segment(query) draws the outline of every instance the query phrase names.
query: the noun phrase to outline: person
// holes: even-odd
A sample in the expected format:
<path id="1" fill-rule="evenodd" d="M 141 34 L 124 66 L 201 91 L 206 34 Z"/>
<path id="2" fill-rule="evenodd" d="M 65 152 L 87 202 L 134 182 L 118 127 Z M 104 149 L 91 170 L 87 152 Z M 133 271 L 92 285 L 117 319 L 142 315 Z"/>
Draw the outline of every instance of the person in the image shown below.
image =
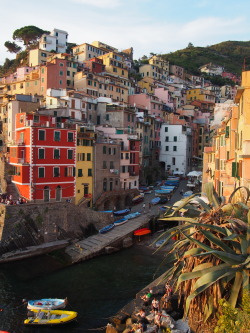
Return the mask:
<path id="1" fill-rule="evenodd" d="M 150 201 L 148 205 L 149 211 L 151 211 L 151 205 Z"/>
<path id="2" fill-rule="evenodd" d="M 141 296 L 141 298 L 144 302 L 144 306 L 147 306 L 148 305 L 153 293 L 152 290 L 153 289 L 149 289 L 148 293 L 144 294 L 146 295 Z"/>
<path id="3" fill-rule="evenodd" d="M 181 196 L 182 194 L 183 196 L 184 191 L 182 188 L 180 191 Z"/>
<path id="4" fill-rule="evenodd" d="M 154 312 L 159 311 L 159 302 L 155 297 L 152 301 L 152 309 Z"/>
<path id="5" fill-rule="evenodd" d="M 155 315 L 154 320 L 154 324 L 158 327 L 156 328 L 160 329 L 161 323 L 161 317 L 162 315 L 160 311 L 158 311 Z"/>
<path id="6" fill-rule="evenodd" d="M 145 212 L 145 203 L 144 202 L 142 207 L 143 209 L 144 214 Z"/>
<path id="7" fill-rule="evenodd" d="M 146 316 L 146 315 L 145 311 L 142 307 L 139 312 L 135 314 L 135 315 L 139 317 L 139 323 L 144 324 L 142 325 L 146 325 L 148 322 Z"/>

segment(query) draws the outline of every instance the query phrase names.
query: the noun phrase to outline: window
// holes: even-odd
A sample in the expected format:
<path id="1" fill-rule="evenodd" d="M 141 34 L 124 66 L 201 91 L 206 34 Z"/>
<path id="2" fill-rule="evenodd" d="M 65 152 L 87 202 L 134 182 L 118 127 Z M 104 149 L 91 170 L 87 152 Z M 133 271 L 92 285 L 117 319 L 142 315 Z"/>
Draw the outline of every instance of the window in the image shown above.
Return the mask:
<path id="1" fill-rule="evenodd" d="M 110 169 L 114 169 L 114 162 L 112 161 L 110 161 Z"/>
<path id="2" fill-rule="evenodd" d="M 44 178 L 45 176 L 45 168 L 43 167 L 39 167 L 38 170 L 38 178 Z"/>
<path id="3" fill-rule="evenodd" d="M 166 146 L 165 149 L 165 151 L 169 151 L 169 146 Z"/>
<path id="4" fill-rule="evenodd" d="M 69 159 L 73 159 L 73 150 L 71 149 L 67 151 L 67 158 Z"/>
<path id="5" fill-rule="evenodd" d="M 173 151 L 177 151 L 177 146 L 173 146 Z"/>
<path id="6" fill-rule="evenodd" d="M 59 167 L 54 167 L 53 172 L 53 176 L 55 177 L 59 177 L 60 175 L 60 171 Z"/>
<path id="7" fill-rule="evenodd" d="M 168 142 L 169 141 L 169 137 L 167 135 L 165 138 L 165 142 Z"/>
<path id="8" fill-rule="evenodd" d="M 88 176 L 91 177 L 92 175 L 92 169 L 88 169 Z"/>
<path id="9" fill-rule="evenodd" d="M 64 71 L 63 73 L 63 71 L 59 71 L 59 75 L 62 76 L 63 76 Z"/>
<path id="10" fill-rule="evenodd" d="M 78 169 L 78 177 L 83 177 L 83 174 L 82 169 Z"/>
<path id="11" fill-rule="evenodd" d="M 106 146 L 103 146 L 103 154 L 106 154 L 107 151 Z"/>
<path id="12" fill-rule="evenodd" d="M 68 132 L 68 142 L 73 142 L 74 138 L 74 134 L 72 132 Z"/>
<path id="13" fill-rule="evenodd" d="M 44 159 L 45 157 L 45 149 L 41 148 L 38 150 L 38 158 L 40 159 Z"/>
<path id="14" fill-rule="evenodd" d="M 168 132 L 168 127 L 165 127 L 165 132 Z"/>
<path id="15" fill-rule="evenodd" d="M 58 131 L 55 131 L 54 134 L 54 141 L 60 141 L 60 134 L 62 134 Z"/>
<path id="16" fill-rule="evenodd" d="M 54 149 L 54 159 L 60 159 L 60 150 L 58 149 Z"/>
<path id="17" fill-rule="evenodd" d="M 33 121 L 35 122 L 33 123 L 39 123 L 39 116 L 38 115 L 34 115 Z"/>
<path id="18" fill-rule="evenodd" d="M 91 153 L 87 153 L 87 161 L 91 161 Z"/>
<path id="19" fill-rule="evenodd" d="M 77 156 L 77 161 L 85 161 L 85 153 L 78 153 Z"/>
<path id="20" fill-rule="evenodd" d="M 175 157 L 172 157 L 172 165 L 175 165 L 176 160 Z"/>
<path id="21" fill-rule="evenodd" d="M 103 161 L 103 169 L 107 169 L 107 162 L 105 161 Z"/>
<path id="22" fill-rule="evenodd" d="M 38 133 L 38 140 L 43 141 L 45 140 L 45 130 L 39 130 Z"/>
<path id="23" fill-rule="evenodd" d="M 177 142 L 177 136 L 174 136 L 174 141 Z"/>

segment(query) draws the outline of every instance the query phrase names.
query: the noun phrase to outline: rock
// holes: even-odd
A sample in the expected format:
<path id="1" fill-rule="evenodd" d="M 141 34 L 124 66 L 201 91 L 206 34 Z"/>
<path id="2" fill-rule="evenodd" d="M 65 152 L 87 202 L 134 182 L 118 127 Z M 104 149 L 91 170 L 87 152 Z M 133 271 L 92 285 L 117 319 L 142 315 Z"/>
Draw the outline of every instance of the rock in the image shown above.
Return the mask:
<path id="1" fill-rule="evenodd" d="M 105 247 L 105 253 L 108 254 L 109 254 L 119 251 L 119 249 L 114 247 L 108 246 L 110 247 Z"/>
<path id="2" fill-rule="evenodd" d="M 133 241 L 131 237 L 128 237 L 124 239 L 122 244 L 123 248 L 127 248 L 132 246 L 133 245 Z"/>
<path id="3" fill-rule="evenodd" d="M 177 329 L 181 331 L 181 333 L 190 333 L 190 328 L 187 322 L 188 321 L 185 321 L 181 319 L 178 320 L 174 323 L 176 323 L 176 327 L 175 325 L 176 329 Z"/>
<path id="4" fill-rule="evenodd" d="M 113 325 L 108 323 L 106 327 L 106 333 L 118 333 L 118 332 L 113 326 Z"/>

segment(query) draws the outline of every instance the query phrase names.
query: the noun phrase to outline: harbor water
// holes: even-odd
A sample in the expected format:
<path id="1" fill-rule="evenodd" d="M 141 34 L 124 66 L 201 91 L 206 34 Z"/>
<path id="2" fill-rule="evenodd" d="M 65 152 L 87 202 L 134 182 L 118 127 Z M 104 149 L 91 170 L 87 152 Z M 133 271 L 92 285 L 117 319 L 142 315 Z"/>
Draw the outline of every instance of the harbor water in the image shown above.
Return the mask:
<path id="1" fill-rule="evenodd" d="M 44 256 L 1 266 L 0 275 L 0 330 L 5 330 L 14 333 L 28 333 L 89 332 L 105 332 L 104 328 L 111 316 L 135 297 L 136 293 L 146 286 L 161 274 L 167 268 L 162 266 L 163 252 L 154 254 L 154 249 L 140 242 L 132 247 L 110 255 L 103 256 L 65 268 L 59 269 L 60 264 L 49 256 Z M 69 304 L 67 309 L 79 312 L 77 322 L 60 327 L 24 327 L 23 322 L 28 311 L 22 303 L 22 299 L 59 298 L 64 298 L 68 297 Z"/>

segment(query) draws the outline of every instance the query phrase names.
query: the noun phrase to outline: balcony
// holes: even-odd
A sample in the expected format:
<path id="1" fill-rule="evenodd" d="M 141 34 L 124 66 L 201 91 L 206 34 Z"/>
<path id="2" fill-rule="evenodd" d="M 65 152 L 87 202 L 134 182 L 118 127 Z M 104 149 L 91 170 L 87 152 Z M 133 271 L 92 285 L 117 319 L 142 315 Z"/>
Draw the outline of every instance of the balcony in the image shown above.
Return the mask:
<path id="1" fill-rule="evenodd" d="M 18 159 L 17 163 L 22 164 L 29 164 L 26 160 L 25 158 L 18 158 Z"/>

